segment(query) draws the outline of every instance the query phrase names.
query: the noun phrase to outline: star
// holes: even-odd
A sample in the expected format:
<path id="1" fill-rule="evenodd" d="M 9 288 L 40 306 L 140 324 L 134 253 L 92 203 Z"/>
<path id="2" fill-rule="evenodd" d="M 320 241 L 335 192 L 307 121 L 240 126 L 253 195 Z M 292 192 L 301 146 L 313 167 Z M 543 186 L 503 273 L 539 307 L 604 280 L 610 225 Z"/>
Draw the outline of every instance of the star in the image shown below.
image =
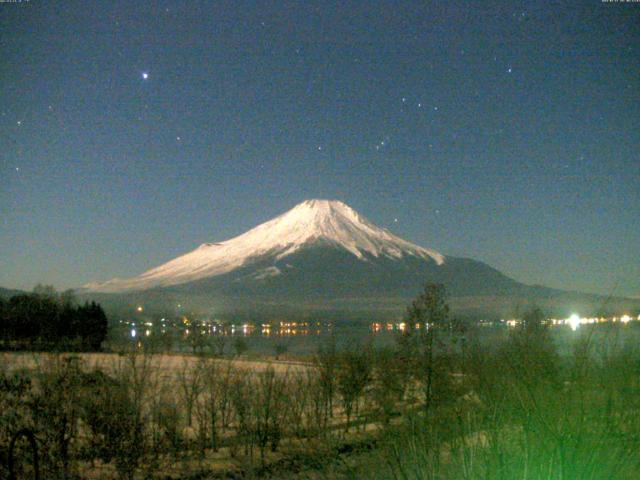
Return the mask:
<path id="1" fill-rule="evenodd" d="M 148 72 L 143 72 L 142 74 L 142 78 L 145 80 L 146 80 L 150 77 L 149 76 Z"/>
<path id="2" fill-rule="evenodd" d="M 181 141 L 181 137 L 179 136 L 177 136 L 176 139 L 177 141 Z"/>
<path id="3" fill-rule="evenodd" d="M 16 172 L 19 172 L 20 168 L 19 170 L 19 167 L 15 167 Z"/>
<path id="4" fill-rule="evenodd" d="M 508 73 L 512 73 L 512 69 L 510 66 L 507 71 Z"/>
<path id="5" fill-rule="evenodd" d="M 397 223 L 398 221 L 398 219 L 396 218 L 394 218 L 394 223 Z"/>
<path id="6" fill-rule="evenodd" d="M 322 151 L 322 146 L 319 146 L 317 147 L 318 151 Z"/>
<path id="7" fill-rule="evenodd" d="M 18 126 L 21 126 L 22 125 L 22 121 L 20 120 L 19 120 L 16 122 Z"/>

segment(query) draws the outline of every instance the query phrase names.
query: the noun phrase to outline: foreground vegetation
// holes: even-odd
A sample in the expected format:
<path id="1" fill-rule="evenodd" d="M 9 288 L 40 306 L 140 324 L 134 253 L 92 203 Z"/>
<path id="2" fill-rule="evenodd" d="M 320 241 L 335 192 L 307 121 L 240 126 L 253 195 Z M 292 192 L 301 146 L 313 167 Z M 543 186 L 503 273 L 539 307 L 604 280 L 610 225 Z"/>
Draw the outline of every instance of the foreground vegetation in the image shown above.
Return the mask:
<path id="1" fill-rule="evenodd" d="M 475 333 L 451 320 L 442 287 L 432 285 L 408 308 L 405 331 L 393 348 L 375 349 L 367 345 L 339 351 L 331 341 L 307 365 L 264 362 L 261 368 L 211 356 L 176 357 L 170 368 L 158 362 L 157 357 L 139 349 L 111 356 L 109 362 L 89 362 L 89 356 L 43 355 L 34 358 L 35 368 L 18 368 L 5 361 L 0 380 L 0 478 L 7 478 L 11 441 L 21 429 L 29 429 L 15 444 L 17 478 L 31 478 L 34 460 L 27 438 L 32 431 L 36 441 L 41 478 L 268 478 L 527 479 L 640 479 L 640 350 L 625 341 L 624 325 L 582 327 L 569 354 L 559 354 L 538 310 L 527 312 L 521 326 L 489 345 L 476 341 Z"/>

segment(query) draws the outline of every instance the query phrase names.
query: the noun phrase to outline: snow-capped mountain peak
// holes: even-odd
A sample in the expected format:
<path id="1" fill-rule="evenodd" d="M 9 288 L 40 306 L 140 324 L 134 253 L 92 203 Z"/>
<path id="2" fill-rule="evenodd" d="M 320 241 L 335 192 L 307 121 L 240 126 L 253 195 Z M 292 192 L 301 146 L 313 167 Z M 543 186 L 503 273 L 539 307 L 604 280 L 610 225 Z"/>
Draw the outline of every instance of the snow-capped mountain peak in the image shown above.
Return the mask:
<path id="1" fill-rule="evenodd" d="M 373 224 L 341 201 L 313 199 L 302 202 L 287 212 L 236 237 L 220 243 L 205 243 L 193 251 L 131 279 L 115 279 L 105 283 L 85 285 L 85 288 L 95 291 L 112 292 L 147 289 L 157 287 L 176 285 L 224 274 L 249 263 L 254 259 L 270 255 L 274 257 L 274 261 L 280 260 L 301 249 L 317 243 L 344 249 L 365 262 L 370 257 L 383 257 L 399 259 L 405 256 L 414 256 L 441 265 L 445 260 L 443 255 L 408 242 Z"/>

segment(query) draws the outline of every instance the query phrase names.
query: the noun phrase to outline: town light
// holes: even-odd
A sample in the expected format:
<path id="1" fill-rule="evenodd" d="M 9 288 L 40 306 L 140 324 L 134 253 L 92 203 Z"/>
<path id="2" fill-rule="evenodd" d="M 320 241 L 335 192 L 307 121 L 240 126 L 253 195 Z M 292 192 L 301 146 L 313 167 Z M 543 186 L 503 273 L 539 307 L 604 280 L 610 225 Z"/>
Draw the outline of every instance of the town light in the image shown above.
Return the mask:
<path id="1" fill-rule="evenodd" d="M 580 317 L 576 314 L 572 314 L 567 320 L 570 326 L 573 331 L 576 331 L 577 329 L 580 325 L 581 321 Z"/>

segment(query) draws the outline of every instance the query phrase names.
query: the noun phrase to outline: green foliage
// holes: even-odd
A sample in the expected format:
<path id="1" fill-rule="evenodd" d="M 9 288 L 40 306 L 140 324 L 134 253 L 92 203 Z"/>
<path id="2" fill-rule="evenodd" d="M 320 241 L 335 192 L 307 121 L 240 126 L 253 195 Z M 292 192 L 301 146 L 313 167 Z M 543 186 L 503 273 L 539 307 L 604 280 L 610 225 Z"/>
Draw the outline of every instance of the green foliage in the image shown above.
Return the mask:
<path id="1" fill-rule="evenodd" d="M 571 480 L 628 479 L 640 476 L 640 416 L 640 350 L 635 346 L 610 346 L 613 332 L 596 344 L 590 331 L 575 340 L 573 353 L 561 357 L 543 320 L 544 316 L 538 309 L 524 313 L 522 324 L 500 341 L 490 345 L 472 344 L 460 360 L 459 390 L 456 403 L 433 405 L 426 423 L 421 414 L 409 415 L 407 421 L 386 431 L 383 436 L 382 459 L 377 458 L 361 468 L 357 476 L 373 478 L 424 479 L 488 479 L 509 480 L 514 478 Z"/>
<path id="2" fill-rule="evenodd" d="M 241 356 L 248 351 L 248 345 L 246 341 L 242 337 L 238 337 L 234 339 L 234 343 L 233 344 L 235 352 L 237 356 Z"/>
<path id="3" fill-rule="evenodd" d="M 405 329 L 398 339 L 399 355 L 406 369 L 405 375 L 409 378 L 413 378 L 423 387 L 424 407 L 426 413 L 435 402 L 444 402 L 449 400 L 451 396 L 450 360 L 449 349 L 449 344 L 453 338 L 453 323 L 450 318 L 445 285 L 437 284 L 426 284 L 423 292 L 408 307 L 405 319 Z"/>
<path id="4" fill-rule="evenodd" d="M 404 369 L 399 361 L 395 351 L 390 348 L 384 348 L 377 351 L 372 355 L 373 369 L 373 387 L 371 391 L 372 398 L 378 410 L 378 414 L 385 425 L 388 425 L 391 418 L 397 411 L 398 403 L 402 401 L 407 387 L 406 381 L 407 377 L 403 375 Z"/>
<path id="5" fill-rule="evenodd" d="M 279 359 L 283 354 L 287 353 L 289 348 L 287 344 L 282 342 L 279 342 L 275 344 L 274 349 L 276 357 L 276 360 L 280 360 Z"/>

